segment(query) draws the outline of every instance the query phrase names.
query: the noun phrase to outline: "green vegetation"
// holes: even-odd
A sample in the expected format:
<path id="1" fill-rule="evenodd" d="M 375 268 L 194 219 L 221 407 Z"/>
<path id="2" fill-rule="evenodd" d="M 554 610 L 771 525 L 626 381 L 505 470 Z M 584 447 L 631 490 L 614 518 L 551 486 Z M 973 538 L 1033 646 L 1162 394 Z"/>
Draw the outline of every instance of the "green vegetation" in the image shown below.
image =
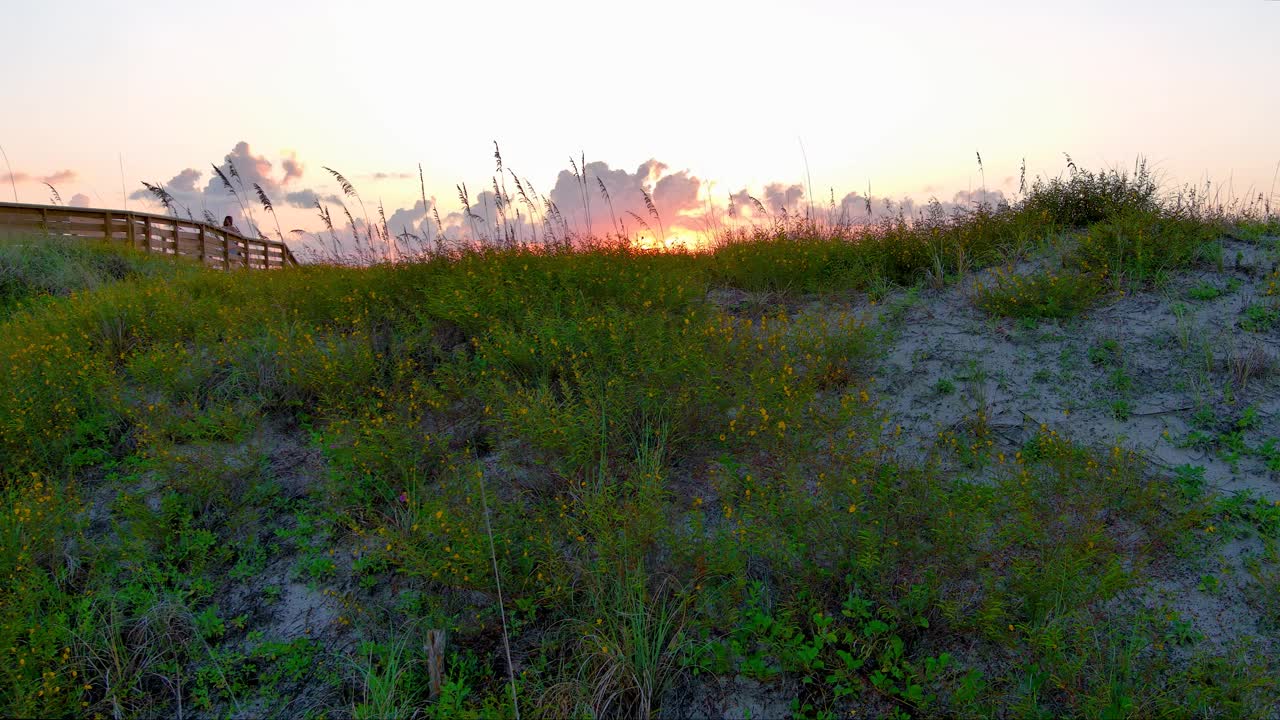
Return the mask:
<path id="1" fill-rule="evenodd" d="M 363 268 L 316 266 L 281 272 L 221 273 L 90 246 L 5 245 L 0 348 L 0 440 L 4 501 L 0 519 L 0 708 L 8 715 L 295 714 L 370 717 L 513 717 L 533 717 L 653 715 L 710 682 L 773 688 L 796 716 L 977 717 L 1266 716 L 1280 691 L 1276 660 L 1246 645 L 1213 647 L 1176 611 L 1121 602 L 1160 569 L 1193 557 L 1225 532 L 1254 534 L 1272 549 L 1252 566 L 1247 601 L 1276 623 L 1277 514 L 1259 497 L 1212 497 L 1193 467 L 1165 472 L 1123 446 L 1086 447 L 1044 425 L 1015 449 L 997 446 L 979 368 L 934 383 L 937 397 L 965 394 L 976 408 L 917 459 L 897 452 L 901 432 L 883 406 L 872 372 L 895 329 L 895 308 L 878 324 L 853 311 L 730 313 L 706 299 L 714 287 L 778 294 L 861 292 L 878 301 L 890 285 L 958 281 L 1046 245 L 1064 248 L 1065 272 L 998 273 L 974 295 L 978 307 L 997 316 L 1066 319 L 1166 272 L 1212 260 L 1223 217 L 1159 201 L 1149 175 L 1081 172 L 1036 185 L 1017 205 L 887 222 L 861 239 L 814 227 L 769 227 L 705 253 L 650 253 L 624 246 L 494 250 Z M 1274 461 L 1280 454 L 1245 412 L 1229 424 L 1210 417 L 1211 445 Z M 1109 368 L 1107 401 L 1118 419 L 1128 418 L 1132 375 L 1113 339 L 1087 351 L 1091 364 Z M 425 639 L 436 630 L 449 639 L 437 650 Z"/>
<path id="2" fill-rule="evenodd" d="M 1245 308 L 1239 323 L 1242 329 L 1252 332 L 1265 332 L 1271 330 L 1280 320 L 1280 307 L 1274 302 L 1268 303 L 1256 303 Z"/>
<path id="3" fill-rule="evenodd" d="M 1061 274 L 1038 272 L 1028 276 L 1021 276 L 995 268 L 991 285 L 980 285 L 977 302 L 980 307 L 991 314 L 1023 318 L 1068 318 L 1076 316 L 1088 309 L 1105 291 L 1094 276 L 1073 272 Z"/>
<path id="4" fill-rule="evenodd" d="M 80 240 L 55 238 L 12 238 L 0 236 L 0 321 L 21 308 L 123 280 L 171 276 L 182 270 L 166 258 L 156 257 L 86 243 Z"/>
<path id="5" fill-rule="evenodd" d="M 1232 292 L 1238 289 L 1240 285 L 1240 281 L 1235 279 L 1230 279 L 1225 288 L 1221 288 L 1214 284 L 1207 281 L 1202 281 L 1187 291 L 1187 295 L 1190 299 L 1204 302 L 1214 300 Z"/>

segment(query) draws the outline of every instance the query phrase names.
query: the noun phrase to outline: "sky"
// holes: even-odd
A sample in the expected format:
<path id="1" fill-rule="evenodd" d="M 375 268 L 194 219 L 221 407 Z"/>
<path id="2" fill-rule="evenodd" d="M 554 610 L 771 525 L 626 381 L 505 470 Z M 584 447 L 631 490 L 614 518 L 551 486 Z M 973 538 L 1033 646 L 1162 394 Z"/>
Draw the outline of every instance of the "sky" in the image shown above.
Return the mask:
<path id="1" fill-rule="evenodd" d="M 864 197 L 967 203 L 979 189 L 1014 198 L 1022 159 L 1029 177 L 1062 175 L 1067 152 L 1082 168 L 1127 168 L 1142 156 L 1171 184 L 1210 182 L 1241 197 L 1271 193 L 1280 155 L 1280 4 L 1273 0 L 1079 2 L 816 2 L 505 2 L 246 2 L 194 3 L 67 1 L 6 6 L 7 38 L 0 80 L 0 141 L 10 164 L 0 170 L 0 198 L 48 204 L 53 184 L 64 202 L 101 207 L 160 210 L 141 182 L 161 185 L 194 214 L 243 214 L 210 168 L 231 163 L 272 197 L 284 232 L 322 226 L 312 200 L 328 205 L 336 223 L 347 223 L 338 202 L 344 198 L 359 224 L 381 204 L 395 230 L 430 231 L 433 209 L 454 233 L 470 228 L 456 185 L 464 182 L 482 227 L 493 225 L 494 141 L 500 144 L 508 193 L 516 195 L 511 173 L 557 204 L 567 226 L 640 230 L 634 214 L 656 226 L 640 192 L 647 191 L 672 235 L 694 232 L 698 216 L 757 200 L 769 213 L 797 210 L 811 190 L 817 204 L 861 204 Z M 346 197 L 327 166 L 350 180 L 364 205 Z M 586 165 L 587 197 L 571 175 L 570 158 Z M 531 208 L 517 201 L 511 211 L 546 212 L 536 196 Z M 615 208 L 609 212 L 595 180 L 605 184 Z M 265 232 L 276 233 L 272 221 L 256 217 Z"/>

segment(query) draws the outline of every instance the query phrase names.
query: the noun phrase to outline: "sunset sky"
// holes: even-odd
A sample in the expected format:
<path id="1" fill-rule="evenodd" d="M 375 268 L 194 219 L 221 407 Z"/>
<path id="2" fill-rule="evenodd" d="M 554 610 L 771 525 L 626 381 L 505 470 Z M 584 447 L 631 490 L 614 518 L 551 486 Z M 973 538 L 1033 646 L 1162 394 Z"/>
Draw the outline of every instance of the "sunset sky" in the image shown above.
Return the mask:
<path id="1" fill-rule="evenodd" d="M 1083 167 L 1130 167 L 1141 154 L 1172 183 L 1213 181 L 1241 196 L 1270 192 L 1280 155 L 1280 2 L 1257 0 L 1130 2 L 649 2 L 326 2 L 68 2 L 8 4 L 0 134 L 22 202 L 49 203 L 48 179 L 65 200 L 100 206 L 157 209 L 140 191 L 142 180 L 163 183 L 199 215 L 202 206 L 220 216 L 232 203 L 209 169 L 230 157 L 275 198 L 284 227 L 318 228 L 320 220 L 308 201 L 341 192 L 322 166 L 336 168 L 352 181 L 371 212 L 381 199 L 393 224 L 416 228 L 429 217 L 418 198 L 417 163 L 424 167 L 427 194 L 448 224 L 460 225 L 456 183 L 466 182 L 473 196 L 491 185 L 495 139 L 507 165 L 572 214 L 580 211 L 563 170 L 582 154 L 623 210 L 642 208 L 639 187 L 647 187 L 671 226 L 741 192 L 778 206 L 796 202 L 808 181 L 822 206 L 853 193 L 950 201 L 983 185 L 974 152 L 983 154 L 986 187 L 1013 196 L 1022 157 L 1030 175 L 1063 173 L 1065 150 Z M 9 169 L 1 167 L 0 198 L 12 199 Z"/>

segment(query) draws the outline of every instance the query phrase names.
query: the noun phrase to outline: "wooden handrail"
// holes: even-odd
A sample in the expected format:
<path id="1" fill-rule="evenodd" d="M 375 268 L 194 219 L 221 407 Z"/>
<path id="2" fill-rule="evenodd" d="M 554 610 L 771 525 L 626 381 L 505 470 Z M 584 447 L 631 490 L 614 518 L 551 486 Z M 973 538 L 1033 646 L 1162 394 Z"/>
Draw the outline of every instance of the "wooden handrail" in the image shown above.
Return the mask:
<path id="1" fill-rule="evenodd" d="M 38 232 L 55 236 L 72 236 L 127 244 L 146 252 L 193 257 L 206 265 L 227 270 L 236 267 L 268 269 L 298 266 L 298 261 L 285 243 L 263 237 L 254 239 L 227 228 L 195 220 L 185 220 L 171 216 L 119 210 L 0 202 L 0 232 Z"/>

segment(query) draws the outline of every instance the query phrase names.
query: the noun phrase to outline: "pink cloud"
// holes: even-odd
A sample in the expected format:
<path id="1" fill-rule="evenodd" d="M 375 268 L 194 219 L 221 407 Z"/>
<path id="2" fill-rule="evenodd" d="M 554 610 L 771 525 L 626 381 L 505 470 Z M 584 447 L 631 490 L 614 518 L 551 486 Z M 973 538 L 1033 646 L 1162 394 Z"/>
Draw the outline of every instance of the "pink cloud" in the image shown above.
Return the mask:
<path id="1" fill-rule="evenodd" d="M 7 183 L 14 182 L 18 183 L 33 182 L 47 183 L 55 185 L 70 182 L 75 180 L 77 176 L 75 171 L 68 169 L 64 169 L 45 176 L 34 175 L 24 172 L 6 173 L 0 176 L 0 183 Z"/>

